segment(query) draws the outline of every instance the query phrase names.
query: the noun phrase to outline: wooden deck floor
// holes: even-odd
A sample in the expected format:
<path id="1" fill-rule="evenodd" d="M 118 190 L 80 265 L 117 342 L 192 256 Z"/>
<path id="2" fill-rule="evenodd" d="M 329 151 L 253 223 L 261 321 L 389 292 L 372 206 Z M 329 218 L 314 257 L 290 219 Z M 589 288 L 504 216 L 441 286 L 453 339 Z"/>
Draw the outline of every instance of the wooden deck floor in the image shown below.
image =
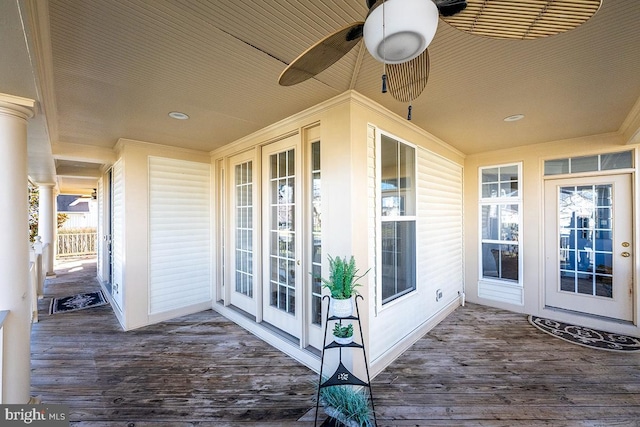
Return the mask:
<path id="1" fill-rule="evenodd" d="M 87 262 L 57 270 L 57 278 L 48 281 L 40 310 L 40 322 L 32 327 L 32 394 L 41 397 L 44 403 L 69 404 L 72 424 L 76 426 L 125 426 L 129 427 L 168 426 L 311 426 L 313 417 L 314 373 L 214 312 L 208 311 L 133 331 L 123 333 L 109 306 L 48 316 L 48 304 L 51 296 L 65 296 L 98 288 L 95 279 L 95 262 Z M 459 309 L 423 338 L 374 380 L 373 388 L 379 426 L 640 426 L 640 354 L 623 354 L 587 349 L 550 337 L 529 325 L 525 316 L 476 305 L 468 305 Z"/>

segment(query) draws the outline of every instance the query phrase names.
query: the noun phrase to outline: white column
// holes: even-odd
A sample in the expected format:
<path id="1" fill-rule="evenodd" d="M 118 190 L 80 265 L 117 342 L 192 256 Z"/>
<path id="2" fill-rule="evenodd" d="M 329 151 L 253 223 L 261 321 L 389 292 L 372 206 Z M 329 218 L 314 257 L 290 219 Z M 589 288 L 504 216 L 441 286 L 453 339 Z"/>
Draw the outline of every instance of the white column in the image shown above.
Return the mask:
<path id="1" fill-rule="evenodd" d="M 0 210 L 0 224 L 4 224 L 0 246 L 0 310 L 10 310 L 4 325 L 4 339 L 2 363 L 2 404 L 27 404 L 30 398 L 30 292 L 28 267 L 29 263 L 27 165 L 27 119 L 33 116 L 34 101 L 9 95 L 0 94 L 0 200 L 3 200 L 3 206 Z"/>
<path id="2" fill-rule="evenodd" d="M 55 196 L 53 189 L 55 184 L 38 184 L 39 192 L 39 205 L 38 228 L 38 235 L 41 236 L 43 246 L 49 244 L 49 249 L 43 252 L 43 257 L 46 253 L 46 257 L 43 261 L 45 275 L 52 275 L 54 271 L 54 255 L 55 251 L 54 245 L 55 231 L 57 224 L 56 216 Z"/>

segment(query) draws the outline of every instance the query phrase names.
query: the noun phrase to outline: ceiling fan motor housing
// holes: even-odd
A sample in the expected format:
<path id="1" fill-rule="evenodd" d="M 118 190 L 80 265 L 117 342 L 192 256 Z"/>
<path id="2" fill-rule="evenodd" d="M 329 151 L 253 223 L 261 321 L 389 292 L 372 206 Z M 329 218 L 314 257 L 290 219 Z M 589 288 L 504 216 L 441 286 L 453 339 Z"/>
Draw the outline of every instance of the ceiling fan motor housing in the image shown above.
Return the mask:
<path id="1" fill-rule="evenodd" d="M 379 2 L 372 7 L 365 21 L 363 33 L 366 47 L 372 56 L 378 61 L 390 64 L 403 63 L 416 57 L 424 51 L 433 39 L 437 28 L 439 13 L 437 8 L 432 0 L 386 0 Z"/>

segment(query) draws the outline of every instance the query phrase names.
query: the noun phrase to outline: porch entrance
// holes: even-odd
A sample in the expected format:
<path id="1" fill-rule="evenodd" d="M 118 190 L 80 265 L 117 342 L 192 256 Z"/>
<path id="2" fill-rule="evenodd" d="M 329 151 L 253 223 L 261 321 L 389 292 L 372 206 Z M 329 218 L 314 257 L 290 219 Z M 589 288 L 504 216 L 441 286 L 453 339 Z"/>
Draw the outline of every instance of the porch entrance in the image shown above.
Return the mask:
<path id="1" fill-rule="evenodd" d="M 632 226 L 632 191 L 630 174 L 546 180 L 545 185 L 545 302 L 547 306 L 626 321 L 633 321 L 633 256 L 631 252 L 633 231 Z"/>

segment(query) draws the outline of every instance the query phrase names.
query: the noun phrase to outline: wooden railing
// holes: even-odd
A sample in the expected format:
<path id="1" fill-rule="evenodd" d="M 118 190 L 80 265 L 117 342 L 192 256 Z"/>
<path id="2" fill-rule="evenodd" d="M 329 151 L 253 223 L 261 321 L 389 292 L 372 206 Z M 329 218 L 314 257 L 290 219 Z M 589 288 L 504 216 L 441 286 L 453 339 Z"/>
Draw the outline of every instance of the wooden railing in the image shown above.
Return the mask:
<path id="1" fill-rule="evenodd" d="M 78 255 L 87 255 L 96 254 L 97 250 L 96 241 L 97 243 L 97 234 L 95 233 L 71 233 L 67 234 L 59 233 L 57 239 L 57 256 Z"/>
<path id="2" fill-rule="evenodd" d="M 4 328 L 3 330 L 4 323 L 9 313 L 10 312 L 5 310 L 0 312 L 0 405 L 4 402 L 2 394 L 3 390 L 2 383 L 3 385 L 4 367 L 3 358 L 4 336 Z"/>

